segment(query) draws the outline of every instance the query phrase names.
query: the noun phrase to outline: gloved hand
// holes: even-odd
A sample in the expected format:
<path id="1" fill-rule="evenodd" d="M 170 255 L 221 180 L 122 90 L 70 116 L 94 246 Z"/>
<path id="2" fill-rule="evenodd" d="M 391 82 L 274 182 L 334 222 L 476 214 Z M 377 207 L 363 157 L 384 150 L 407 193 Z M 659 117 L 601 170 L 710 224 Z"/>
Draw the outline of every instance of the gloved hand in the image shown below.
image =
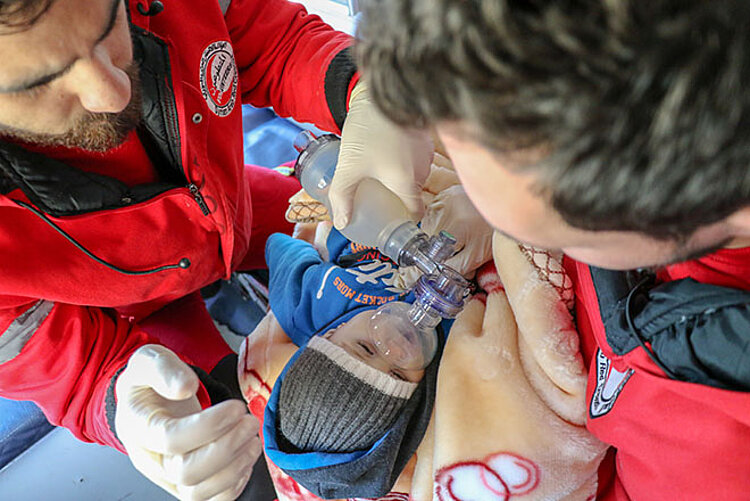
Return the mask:
<path id="1" fill-rule="evenodd" d="M 461 185 L 453 185 L 439 192 L 430 203 L 421 222 L 421 229 L 428 234 L 433 235 L 444 229 L 456 238 L 459 251 L 444 263 L 464 275 L 470 274 L 480 266 L 492 258 L 492 241 L 493 231 L 491 227 L 477 211 Z"/>
<path id="2" fill-rule="evenodd" d="M 202 411 L 196 395 L 200 382 L 194 371 L 166 347 L 155 345 L 146 345 L 135 351 L 117 381 L 115 388 L 117 399 L 115 426 L 119 438 L 135 467 L 150 480 L 181 500 L 234 500 L 240 495 L 250 477 L 254 465 L 261 452 L 258 420 L 248 413 L 243 402 L 236 400 L 227 400 Z"/>
<path id="3" fill-rule="evenodd" d="M 492 241 L 493 231 L 491 227 L 477 211 L 460 184 L 449 159 L 436 154 L 432 165 L 431 172 L 425 184 L 423 194 L 426 205 L 425 213 L 421 221 L 421 229 L 431 236 L 442 230 L 449 232 L 456 238 L 459 251 L 445 263 L 466 277 L 470 276 L 479 266 L 492 259 Z M 408 289 L 414 286 L 421 273 L 416 267 L 401 267 L 398 272 L 395 283 L 397 287 Z"/>
<path id="4" fill-rule="evenodd" d="M 417 221 L 424 211 L 421 193 L 422 185 L 428 174 L 433 151 L 432 141 L 428 132 L 402 128 L 389 121 L 374 105 L 364 82 L 360 81 L 353 90 L 349 102 L 349 110 L 342 130 L 341 145 L 338 163 L 330 188 L 329 197 L 335 226 L 340 229 L 347 225 L 351 217 L 353 198 L 359 183 L 367 177 L 376 179 L 400 198 Z"/>

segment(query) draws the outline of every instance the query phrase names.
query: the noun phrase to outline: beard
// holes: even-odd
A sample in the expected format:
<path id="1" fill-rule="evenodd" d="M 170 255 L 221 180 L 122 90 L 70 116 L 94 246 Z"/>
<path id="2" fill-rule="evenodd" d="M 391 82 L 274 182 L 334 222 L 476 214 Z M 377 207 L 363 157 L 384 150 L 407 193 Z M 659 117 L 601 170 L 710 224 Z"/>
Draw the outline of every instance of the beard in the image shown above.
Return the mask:
<path id="1" fill-rule="evenodd" d="M 129 103 L 122 111 L 115 113 L 99 113 L 87 112 L 79 118 L 69 130 L 61 134 L 51 134 L 31 132 L 18 129 L 8 128 L 3 129 L 1 133 L 4 137 L 24 143 L 45 147 L 57 147 L 74 148 L 97 152 L 105 152 L 123 143 L 131 131 L 135 129 L 141 120 L 141 111 L 142 95 L 138 65 L 132 62 L 124 69 L 131 82 L 131 98 Z"/>

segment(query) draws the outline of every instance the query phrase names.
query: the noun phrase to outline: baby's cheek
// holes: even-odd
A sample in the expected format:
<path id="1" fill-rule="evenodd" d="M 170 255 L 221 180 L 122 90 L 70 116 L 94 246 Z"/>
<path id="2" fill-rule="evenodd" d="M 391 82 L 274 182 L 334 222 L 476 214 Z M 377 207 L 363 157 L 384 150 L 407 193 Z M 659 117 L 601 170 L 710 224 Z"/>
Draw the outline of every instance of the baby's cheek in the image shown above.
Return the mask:
<path id="1" fill-rule="evenodd" d="M 406 377 L 410 382 L 417 383 L 424 377 L 424 370 L 419 370 L 417 371 L 401 371 Z"/>

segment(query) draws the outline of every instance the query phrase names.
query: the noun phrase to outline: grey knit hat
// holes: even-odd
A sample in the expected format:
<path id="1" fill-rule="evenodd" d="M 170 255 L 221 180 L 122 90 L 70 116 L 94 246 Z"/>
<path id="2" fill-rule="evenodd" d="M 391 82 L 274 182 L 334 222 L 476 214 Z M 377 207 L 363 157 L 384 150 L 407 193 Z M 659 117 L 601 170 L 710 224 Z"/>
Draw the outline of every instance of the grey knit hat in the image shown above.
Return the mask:
<path id="1" fill-rule="evenodd" d="M 315 336 L 289 368 L 282 382 L 279 395 L 277 428 L 283 438 L 300 451 L 311 452 L 350 452 L 369 448 L 388 430 L 416 388 L 416 383 L 399 380 L 366 364 L 323 337 Z"/>

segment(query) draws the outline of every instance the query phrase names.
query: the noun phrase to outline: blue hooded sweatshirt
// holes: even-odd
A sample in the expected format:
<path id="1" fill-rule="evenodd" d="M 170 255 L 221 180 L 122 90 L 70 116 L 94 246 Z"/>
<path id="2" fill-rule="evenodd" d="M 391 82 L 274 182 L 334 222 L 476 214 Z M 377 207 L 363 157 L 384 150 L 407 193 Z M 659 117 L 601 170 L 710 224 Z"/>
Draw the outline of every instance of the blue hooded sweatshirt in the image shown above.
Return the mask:
<path id="1" fill-rule="evenodd" d="M 285 332 L 295 344 L 303 348 L 313 336 L 323 334 L 363 311 L 393 301 L 413 301 L 413 294 L 394 287 L 393 281 L 397 268 L 394 263 L 374 249 L 351 242 L 333 228 L 326 243 L 331 262 L 325 262 L 309 243 L 281 234 L 271 235 L 266 246 L 266 260 L 270 274 L 269 285 L 271 309 Z M 288 368 L 303 350 L 299 349 L 287 364 L 275 384 L 265 411 L 263 430 L 266 454 L 274 463 L 296 481 L 316 495 L 325 499 L 360 497 L 380 497 L 388 493 L 421 442 L 430 419 L 434 402 L 438 364 L 448 326 L 445 321 L 439 327 L 439 351 L 425 371 L 424 377 L 392 426 L 370 449 L 343 453 L 319 452 L 299 452 L 285 449 L 285 441 L 277 439 L 277 413 L 279 392 Z"/>

